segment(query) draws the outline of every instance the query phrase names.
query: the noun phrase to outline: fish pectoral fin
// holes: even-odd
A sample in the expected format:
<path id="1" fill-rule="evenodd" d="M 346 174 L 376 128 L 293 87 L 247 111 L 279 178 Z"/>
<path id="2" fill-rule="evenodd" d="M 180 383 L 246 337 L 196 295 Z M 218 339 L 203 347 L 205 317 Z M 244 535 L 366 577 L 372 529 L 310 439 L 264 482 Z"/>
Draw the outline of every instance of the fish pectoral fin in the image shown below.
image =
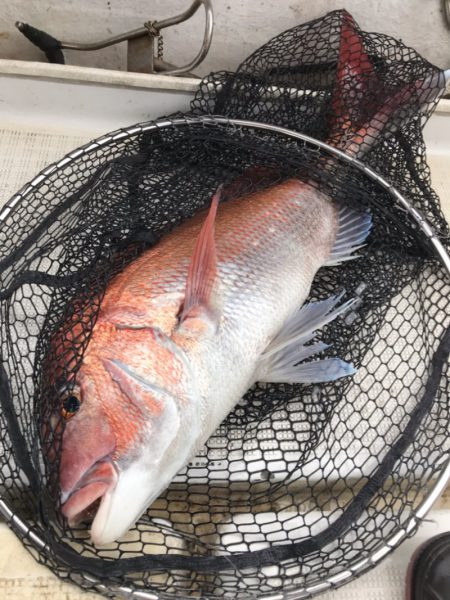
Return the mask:
<path id="1" fill-rule="evenodd" d="M 352 253 L 364 246 L 364 242 L 369 234 L 372 226 L 372 219 L 369 211 L 358 212 L 348 207 L 342 206 L 339 211 L 339 220 L 338 231 L 334 245 L 328 258 L 323 266 L 333 266 L 338 265 L 345 261 L 351 260 L 359 256 Z"/>
<path id="2" fill-rule="evenodd" d="M 306 304 L 287 319 L 280 331 L 261 356 L 256 375 L 256 380 L 262 382 L 295 383 L 316 383 L 335 380 L 356 373 L 354 367 L 338 358 L 328 358 L 302 364 L 304 360 L 327 349 L 328 345 L 322 342 L 317 342 L 307 345 L 315 336 L 316 332 L 345 312 L 354 304 L 354 298 L 337 306 L 343 295 L 342 294 L 328 298 L 324 301 Z"/>
<path id="3" fill-rule="evenodd" d="M 194 249 L 188 271 L 184 301 L 180 317 L 180 323 L 192 316 L 197 317 L 204 312 L 214 314 L 213 289 L 217 274 L 217 260 L 215 240 L 214 236 L 215 228 L 215 220 L 222 191 L 220 187 L 213 197 L 208 215 L 202 227 Z"/>

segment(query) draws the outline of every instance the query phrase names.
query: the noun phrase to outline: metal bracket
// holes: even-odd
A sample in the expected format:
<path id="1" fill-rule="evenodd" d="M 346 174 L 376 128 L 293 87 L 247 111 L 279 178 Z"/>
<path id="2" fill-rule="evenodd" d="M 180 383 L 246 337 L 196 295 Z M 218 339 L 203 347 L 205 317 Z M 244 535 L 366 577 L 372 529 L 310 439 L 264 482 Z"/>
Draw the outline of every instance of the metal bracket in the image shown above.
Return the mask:
<path id="1" fill-rule="evenodd" d="M 208 52 L 211 45 L 214 23 L 211 0 L 194 0 L 190 7 L 182 13 L 173 17 L 158 21 L 149 20 L 140 28 L 96 42 L 84 44 L 57 40 L 45 32 L 39 30 L 25 23 L 17 22 L 16 27 L 34 44 L 44 51 L 49 61 L 64 64 L 64 58 L 62 50 L 67 49 L 79 51 L 90 51 L 97 50 L 126 41 L 128 45 L 128 52 L 127 67 L 129 71 L 134 71 L 152 73 L 158 72 L 163 74 L 178 75 L 188 74 L 203 61 Z M 205 27 L 203 40 L 200 50 L 193 60 L 183 66 L 178 67 L 164 61 L 162 55 L 163 51 L 161 31 L 168 27 L 184 22 L 197 12 L 202 5 L 205 10 Z M 155 41 L 158 37 L 158 47 L 157 54 L 155 57 Z"/>

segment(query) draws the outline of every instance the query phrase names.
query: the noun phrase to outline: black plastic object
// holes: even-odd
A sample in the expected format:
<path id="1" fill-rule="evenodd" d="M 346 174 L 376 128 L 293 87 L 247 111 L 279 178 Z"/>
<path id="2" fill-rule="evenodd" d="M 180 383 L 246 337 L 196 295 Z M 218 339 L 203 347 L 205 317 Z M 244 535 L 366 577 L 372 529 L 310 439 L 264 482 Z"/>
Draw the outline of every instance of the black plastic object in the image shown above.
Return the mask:
<path id="1" fill-rule="evenodd" d="M 61 47 L 61 42 L 49 34 L 30 25 L 22 22 L 17 22 L 16 25 L 17 29 L 30 41 L 41 50 L 44 52 L 49 62 L 59 64 L 65 64 L 64 56 Z"/>

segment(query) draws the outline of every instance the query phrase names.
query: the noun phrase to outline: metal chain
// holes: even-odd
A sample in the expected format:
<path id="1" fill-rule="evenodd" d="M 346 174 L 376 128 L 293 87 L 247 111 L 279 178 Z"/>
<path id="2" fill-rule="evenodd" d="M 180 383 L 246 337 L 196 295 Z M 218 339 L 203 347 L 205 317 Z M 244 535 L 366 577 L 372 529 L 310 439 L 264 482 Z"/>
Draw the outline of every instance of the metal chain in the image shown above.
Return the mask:
<path id="1" fill-rule="evenodd" d="M 163 36 L 159 29 L 155 25 L 158 21 L 149 21 L 143 24 L 147 30 L 149 35 L 155 38 L 157 38 L 158 42 L 157 49 L 157 58 L 163 60 L 163 55 L 164 47 Z"/>

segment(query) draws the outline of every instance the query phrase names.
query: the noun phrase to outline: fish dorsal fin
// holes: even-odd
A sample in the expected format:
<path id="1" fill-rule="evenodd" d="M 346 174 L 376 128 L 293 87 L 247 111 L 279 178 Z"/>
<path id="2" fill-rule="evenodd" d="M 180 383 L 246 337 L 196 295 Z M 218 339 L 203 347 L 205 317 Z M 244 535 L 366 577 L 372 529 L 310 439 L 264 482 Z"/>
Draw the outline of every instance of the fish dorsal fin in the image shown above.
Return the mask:
<path id="1" fill-rule="evenodd" d="M 180 318 L 181 323 L 188 317 L 199 311 L 213 312 L 212 295 L 215 280 L 217 273 L 217 261 L 215 240 L 214 236 L 215 230 L 215 220 L 219 203 L 222 193 L 221 186 L 214 195 L 212 199 L 211 206 L 196 243 L 189 267 L 188 272 L 184 302 Z"/>
<path id="2" fill-rule="evenodd" d="M 372 225 L 372 220 L 370 212 L 366 210 L 358 212 L 349 207 L 343 206 L 339 210 L 339 215 L 338 230 L 334 245 L 329 256 L 323 266 L 332 266 L 341 264 L 342 262 L 358 258 L 358 255 L 353 253 L 365 245 L 364 243 L 370 232 Z"/>

